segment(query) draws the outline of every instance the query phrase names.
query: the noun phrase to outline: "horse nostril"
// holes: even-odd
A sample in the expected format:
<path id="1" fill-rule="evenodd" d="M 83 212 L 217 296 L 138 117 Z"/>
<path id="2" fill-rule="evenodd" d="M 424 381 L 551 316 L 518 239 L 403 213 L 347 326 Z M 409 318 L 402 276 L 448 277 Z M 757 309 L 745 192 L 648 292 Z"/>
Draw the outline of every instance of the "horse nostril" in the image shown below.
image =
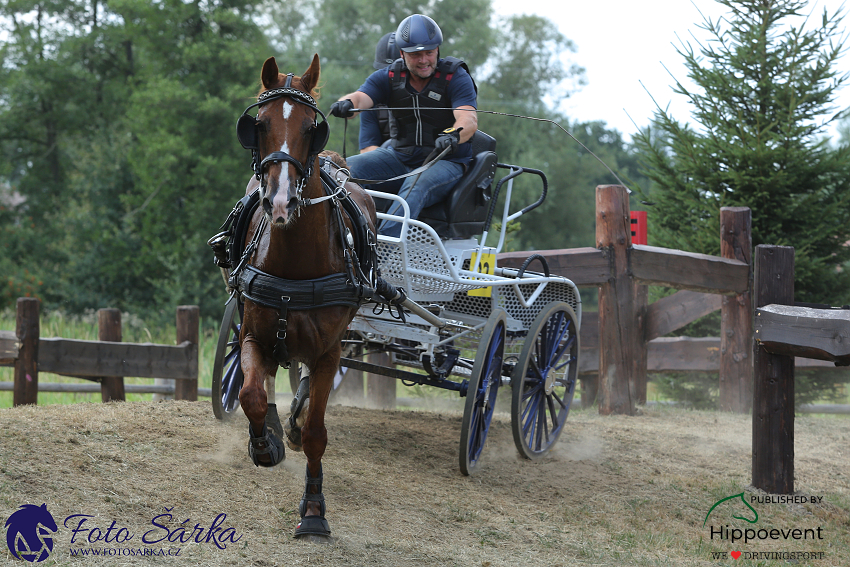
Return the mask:
<path id="1" fill-rule="evenodd" d="M 271 201 L 267 198 L 263 198 L 262 203 L 262 207 L 265 214 L 270 217 L 272 216 L 272 212 L 273 210 Z"/>

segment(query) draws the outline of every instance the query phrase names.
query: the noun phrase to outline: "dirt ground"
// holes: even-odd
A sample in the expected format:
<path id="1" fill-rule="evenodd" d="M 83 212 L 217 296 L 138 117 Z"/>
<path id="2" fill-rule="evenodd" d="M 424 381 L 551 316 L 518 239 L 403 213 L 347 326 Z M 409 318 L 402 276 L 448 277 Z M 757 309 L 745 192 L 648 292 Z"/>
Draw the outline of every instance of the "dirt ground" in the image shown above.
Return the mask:
<path id="1" fill-rule="evenodd" d="M 786 561 L 731 559 L 728 552 L 822 552 L 824 556 L 792 563 L 807 565 L 847 565 L 850 555 L 850 419 L 802 416 L 796 422 L 796 487 L 799 495 L 824 496 L 819 504 L 754 504 L 762 528 L 822 528 L 820 540 L 734 543 L 712 539 L 704 520 L 714 502 L 740 492 L 757 497 L 750 485 L 750 416 L 646 407 L 638 417 L 601 417 L 594 411 L 574 411 L 554 452 L 542 462 L 520 460 L 513 445 L 509 415 L 498 415 L 491 428 L 481 469 L 470 478 L 459 474 L 457 460 L 461 415 L 455 412 L 385 411 L 332 406 L 327 417 L 329 444 L 324 461 L 325 491 L 334 543 L 306 543 L 292 539 L 305 468 L 303 454 L 288 452 L 286 462 L 273 469 L 254 468 L 247 455 L 247 422 L 241 414 L 228 424 L 215 421 L 209 401 L 28 406 L 0 411 L 0 519 L 4 522 L 21 504 L 45 505 L 58 524 L 51 557 L 39 565 L 249 565 L 262 567 L 301 565 L 483 566 L 626 565 L 788 565 Z M 736 510 L 722 506 L 713 511 L 709 524 L 752 527 L 732 518 Z M 4 546 L 0 562 L 19 565 Z M 113 555 L 77 557 L 86 549 Z M 211 523 L 220 528 L 207 539 Z M 89 515 L 75 536 L 82 515 Z M 177 556 L 150 555 L 177 551 Z"/>

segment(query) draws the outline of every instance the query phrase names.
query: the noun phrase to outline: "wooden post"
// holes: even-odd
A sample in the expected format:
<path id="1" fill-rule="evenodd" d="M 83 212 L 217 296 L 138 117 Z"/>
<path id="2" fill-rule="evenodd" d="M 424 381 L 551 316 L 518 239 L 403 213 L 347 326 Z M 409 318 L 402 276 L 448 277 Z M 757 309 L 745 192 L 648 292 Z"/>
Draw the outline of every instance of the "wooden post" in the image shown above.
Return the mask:
<path id="1" fill-rule="evenodd" d="M 791 494 L 794 490 L 794 356 L 769 354 L 762 345 L 754 340 L 754 381 L 752 453 L 752 485 L 769 493 Z M 790 305 L 794 299 L 794 251 L 793 247 L 758 245 L 755 252 L 754 299 L 756 308 L 771 304 Z"/>
<path id="2" fill-rule="evenodd" d="M 108 308 L 98 310 L 97 314 L 98 326 L 98 340 L 112 342 L 122 342 L 122 323 L 120 310 L 116 309 Z M 123 377 L 117 376 L 101 377 L 101 393 L 103 402 L 116 401 L 126 401 L 124 382 Z"/>
<path id="3" fill-rule="evenodd" d="M 752 401 L 753 375 L 751 338 L 753 334 L 752 309 L 752 278 L 748 290 L 744 293 L 734 296 L 725 295 L 721 297 L 721 337 L 719 387 L 719 402 L 720 410 L 741 413 L 750 412 Z M 721 254 L 722 258 L 737 259 L 752 266 L 751 233 L 751 210 L 745 207 L 723 207 L 720 214 L 721 232 Z"/>
<path id="4" fill-rule="evenodd" d="M 599 320 L 597 312 L 591 312 L 583 311 L 580 331 L 580 345 L 582 350 L 589 349 L 598 350 L 599 346 Z M 590 409 L 597 401 L 599 378 L 598 368 L 594 373 L 580 374 L 579 378 L 581 385 L 581 407 L 584 409 Z"/>
<path id="5" fill-rule="evenodd" d="M 394 378 L 382 375 L 367 373 L 367 402 L 370 407 L 381 409 L 394 409 L 396 405 L 396 379 Z M 388 353 L 370 353 L 367 358 L 370 363 L 385 366 L 391 366 L 391 355 Z"/>
<path id="6" fill-rule="evenodd" d="M 643 339 L 643 333 L 638 331 L 636 312 L 636 288 L 629 274 L 629 249 L 631 245 L 630 216 L 628 194 L 625 187 L 615 185 L 597 186 L 596 195 L 596 234 L 597 246 L 606 256 L 611 267 L 611 278 L 599 288 L 599 382 L 599 414 L 634 414 L 636 398 L 629 385 L 640 383 L 640 377 L 636 372 L 635 361 L 641 348 L 646 348 Z M 646 381 L 646 366 L 643 370 L 643 381 Z"/>
<path id="7" fill-rule="evenodd" d="M 199 344 L 199 306 L 178 306 L 176 317 L 176 330 L 177 332 L 176 341 L 178 345 L 186 341 L 195 345 Z M 175 380 L 175 389 L 174 400 L 198 401 L 198 378 L 197 373 L 192 377 L 188 377 L 185 379 Z"/>
<path id="8" fill-rule="evenodd" d="M 634 288 L 634 327 L 636 342 L 634 342 L 632 375 L 630 377 L 630 387 L 636 404 L 645 405 L 647 400 L 647 390 L 648 374 L 647 370 L 648 356 L 648 350 L 646 337 L 648 300 L 648 286 L 633 282 Z"/>
<path id="9" fill-rule="evenodd" d="M 40 336 L 39 300 L 34 298 L 18 298 L 16 306 L 16 336 L 20 343 L 20 347 L 14 368 L 13 405 L 37 404 L 38 390 L 38 348 Z"/>

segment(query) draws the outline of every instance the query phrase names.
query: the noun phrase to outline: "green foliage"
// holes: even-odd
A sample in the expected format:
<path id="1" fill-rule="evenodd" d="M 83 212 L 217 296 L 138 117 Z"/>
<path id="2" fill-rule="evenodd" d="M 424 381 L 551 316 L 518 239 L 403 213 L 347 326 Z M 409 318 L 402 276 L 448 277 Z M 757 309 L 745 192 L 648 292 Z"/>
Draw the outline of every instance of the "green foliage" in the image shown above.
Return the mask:
<path id="1" fill-rule="evenodd" d="M 661 374 L 652 375 L 651 378 L 657 392 L 666 400 L 682 403 L 694 409 L 707 410 L 717 410 L 719 399 L 719 379 L 717 373 L 703 372 L 672 372 Z"/>
<path id="2" fill-rule="evenodd" d="M 717 373 L 707 372 L 670 372 L 651 375 L 651 379 L 658 393 L 664 399 L 683 403 L 694 409 L 713 410 L 719 406 L 719 378 Z M 845 403 L 847 399 L 845 388 L 850 381 L 844 372 L 826 369 L 795 369 L 794 400 L 796 406 L 817 403 Z"/>
<path id="3" fill-rule="evenodd" d="M 249 157 L 232 135 L 236 116 L 253 100 L 263 59 L 275 54 L 281 69 L 301 74 L 316 51 L 321 55 L 320 106 L 326 109 L 337 97 L 358 87 L 370 72 L 377 40 L 411 12 L 428 13 L 440 23 L 445 39 L 441 52 L 467 61 L 479 86 L 480 109 L 555 119 L 572 131 L 592 151 L 621 172 L 634 175 L 633 156 L 618 134 L 600 123 L 580 124 L 547 110 L 583 82 L 583 69 L 563 60 L 574 47 L 547 19 L 529 15 L 494 20 L 490 0 L 451 2 L 444 0 L 286 0 L 256 5 L 247 0 L 215 0 L 203 3 L 163 0 L 16 2 L 0 0 L 0 301 L 0 310 L 27 293 L 41 297 L 47 309 L 59 308 L 74 313 L 111 306 L 153 321 L 171 321 L 175 304 L 200 304 L 203 318 L 220 318 L 223 287 L 206 244 L 243 191 L 250 174 Z M 510 229 L 508 246 L 514 249 L 551 248 L 593 245 L 593 186 L 614 181 L 608 171 L 560 129 L 544 122 L 481 113 L 480 128 L 497 138 L 500 161 L 544 170 L 550 180 L 548 201 Z M 537 200 L 542 186 L 536 176 L 525 175 L 514 184 L 514 211 Z M 344 122 L 332 118 L 329 148 L 342 151 Z M 357 122 L 352 120 L 347 133 L 347 149 L 356 148 Z"/>
<path id="4" fill-rule="evenodd" d="M 701 25 L 713 38 L 696 51 L 688 43 L 679 48 L 690 77 L 698 87 L 692 91 L 678 82 L 675 91 L 691 100 L 696 126 L 680 123 L 660 107 L 653 124 L 634 138 L 643 155 L 645 173 L 652 183 L 642 188 L 643 197 L 652 201 L 652 244 L 711 254 L 719 254 L 719 208 L 745 205 L 753 209 L 752 244 L 794 245 L 796 253 L 795 293 L 798 301 L 845 303 L 850 299 L 850 274 L 838 268 L 850 258 L 850 249 L 843 244 L 850 239 L 850 145 L 832 149 L 822 135 L 831 118 L 836 90 L 847 78 L 834 70 L 843 48 L 838 30 L 841 16 L 824 14 L 817 22 L 802 22 L 806 2 L 795 0 L 718 0 L 730 10 L 725 19 L 705 22 Z"/>
<path id="5" fill-rule="evenodd" d="M 0 73 L 0 150 L 7 165 L 0 172 L 0 183 L 9 183 L 6 193 L 22 197 L 7 207 L 3 227 L 13 237 L 0 244 L 4 264 L 29 269 L 44 284 L 39 292 L 49 304 L 77 311 L 109 306 L 152 315 L 158 312 L 151 300 L 163 300 L 169 317 L 175 303 L 201 304 L 207 316 L 219 306 L 210 300 L 215 271 L 210 263 L 205 243 L 242 190 L 249 174 L 232 130 L 234 119 L 254 91 L 259 66 L 257 53 L 267 50 L 263 35 L 253 21 L 253 5 L 243 0 L 185 3 L 181 1 L 119 0 L 105 4 L 68 0 L 47 4 L 2 3 L 0 13 L 9 38 L 2 45 L 3 63 Z M 3 273 L 20 280 L 14 269 Z M 12 299 L 3 294 L 3 306 Z"/>

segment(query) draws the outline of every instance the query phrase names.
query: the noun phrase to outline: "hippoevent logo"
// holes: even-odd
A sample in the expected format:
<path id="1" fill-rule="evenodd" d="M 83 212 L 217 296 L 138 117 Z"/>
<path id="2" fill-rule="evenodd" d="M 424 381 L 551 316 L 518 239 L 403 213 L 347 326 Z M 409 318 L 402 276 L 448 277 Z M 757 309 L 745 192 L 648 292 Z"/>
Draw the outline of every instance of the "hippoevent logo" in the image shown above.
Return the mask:
<path id="1" fill-rule="evenodd" d="M 817 542 L 824 539 L 822 527 L 810 528 L 776 528 L 755 526 L 759 521 L 759 514 L 752 504 L 803 504 L 807 503 L 818 504 L 822 502 L 824 496 L 786 495 L 754 495 L 746 496 L 744 492 L 720 499 L 711 506 L 704 520 L 703 527 L 707 525 L 709 518 L 714 512 L 714 521 L 729 517 L 746 522 L 750 527 L 725 523 L 721 525 L 708 524 L 710 539 L 728 543 L 733 546 L 761 541 L 783 541 L 787 542 L 806 541 Z M 737 550 L 726 552 L 712 552 L 712 558 L 716 560 L 730 557 L 736 560 L 740 558 L 762 560 L 801 560 L 822 559 L 825 552 L 815 551 L 766 551 L 750 552 Z M 730 504 L 715 512 L 716 508 L 726 503 Z"/>
<path id="2" fill-rule="evenodd" d="M 179 556 L 183 545 L 189 543 L 212 545 L 221 550 L 240 541 L 243 536 L 232 527 L 226 525 L 227 514 L 221 512 L 211 521 L 194 521 L 189 517 L 182 519 L 173 513 L 173 508 L 163 508 L 164 512 L 153 517 L 149 526 L 140 529 L 121 525 L 116 520 L 106 523 L 99 523 L 93 515 L 80 513 L 68 515 L 61 524 L 70 536 L 69 556 L 73 557 L 84 556 L 121 556 L 126 557 Z M 54 548 L 54 539 L 61 530 L 44 503 L 40 506 L 24 504 L 6 520 L 8 547 L 14 557 L 31 562 L 42 562 L 50 556 Z"/>
<path id="3" fill-rule="evenodd" d="M 7 531 L 7 546 L 14 557 L 31 562 L 41 562 L 48 558 L 53 548 L 54 543 L 51 534 L 57 532 L 58 528 L 54 519 L 44 504 L 40 506 L 26 504 L 21 506 L 17 511 L 10 515 L 5 524 Z"/>

